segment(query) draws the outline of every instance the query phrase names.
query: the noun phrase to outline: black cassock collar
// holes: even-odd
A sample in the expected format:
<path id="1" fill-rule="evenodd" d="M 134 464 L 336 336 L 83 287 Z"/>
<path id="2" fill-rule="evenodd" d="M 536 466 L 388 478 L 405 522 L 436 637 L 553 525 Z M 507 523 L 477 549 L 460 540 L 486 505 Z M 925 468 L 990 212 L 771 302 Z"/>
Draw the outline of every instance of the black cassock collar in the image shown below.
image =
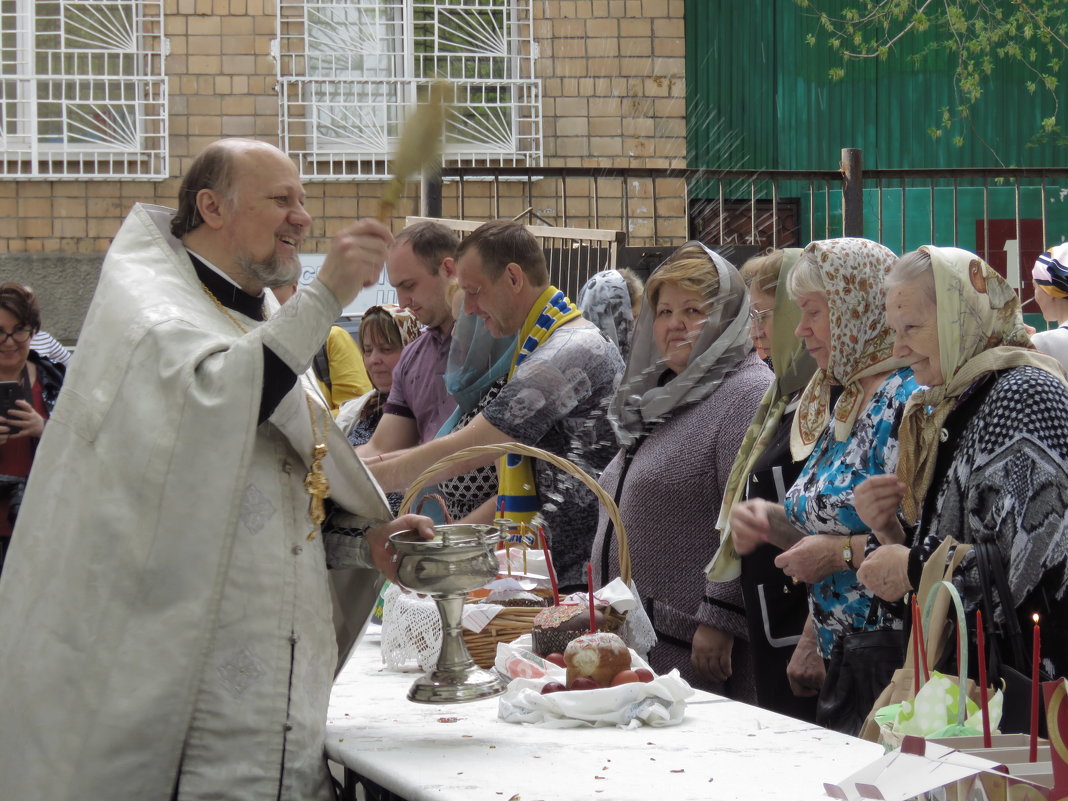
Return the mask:
<path id="1" fill-rule="evenodd" d="M 192 252 L 186 251 L 189 255 L 198 277 L 208 290 L 227 308 L 255 320 L 264 320 L 264 295 L 255 296 L 251 295 L 226 279 L 206 264 Z"/>

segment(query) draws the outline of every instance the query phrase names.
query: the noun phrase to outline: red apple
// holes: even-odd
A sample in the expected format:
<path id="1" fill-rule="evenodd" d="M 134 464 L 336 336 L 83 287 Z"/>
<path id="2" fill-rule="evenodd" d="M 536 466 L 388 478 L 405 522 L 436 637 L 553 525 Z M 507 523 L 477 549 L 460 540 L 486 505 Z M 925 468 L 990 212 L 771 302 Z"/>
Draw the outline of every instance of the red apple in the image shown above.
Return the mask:
<path id="1" fill-rule="evenodd" d="M 567 689 L 562 683 L 551 681 L 545 684 L 540 691 L 543 695 L 567 690 Z"/>
<path id="2" fill-rule="evenodd" d="M 646 683 L 653 681 L 656 678 L 654 673 L 650 670 L 643 668 L 639 668 L 634 671 L 637 676 L 639 681 Z"/>

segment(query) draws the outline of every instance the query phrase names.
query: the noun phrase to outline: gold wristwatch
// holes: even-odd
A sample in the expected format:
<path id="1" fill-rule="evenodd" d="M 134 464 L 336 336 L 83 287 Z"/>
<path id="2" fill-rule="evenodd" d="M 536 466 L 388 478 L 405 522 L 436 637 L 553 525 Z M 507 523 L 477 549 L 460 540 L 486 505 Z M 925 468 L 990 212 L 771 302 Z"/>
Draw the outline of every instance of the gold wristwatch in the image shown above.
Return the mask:
<path id="1" fill-rule="evenodd" d="M 849 569 L 855 571 L 857 568 L 853 561 L 852 535 L 844 537 L 845 539 L 842 550 L 842 555 L 845 562 Z"/>

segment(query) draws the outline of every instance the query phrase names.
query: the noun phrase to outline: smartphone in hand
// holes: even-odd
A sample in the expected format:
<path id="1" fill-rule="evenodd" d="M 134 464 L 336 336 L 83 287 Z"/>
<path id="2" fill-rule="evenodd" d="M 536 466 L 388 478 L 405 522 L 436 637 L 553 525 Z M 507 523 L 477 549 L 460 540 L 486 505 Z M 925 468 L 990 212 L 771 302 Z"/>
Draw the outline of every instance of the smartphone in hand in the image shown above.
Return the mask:
<path id="1" fill-rule="evenodd" d="M 0 416 L 7 417 L 10 411 L 15 407 L 16 401 L 26 399 L 20 382 L 16 381 L 0 381 Z"/>

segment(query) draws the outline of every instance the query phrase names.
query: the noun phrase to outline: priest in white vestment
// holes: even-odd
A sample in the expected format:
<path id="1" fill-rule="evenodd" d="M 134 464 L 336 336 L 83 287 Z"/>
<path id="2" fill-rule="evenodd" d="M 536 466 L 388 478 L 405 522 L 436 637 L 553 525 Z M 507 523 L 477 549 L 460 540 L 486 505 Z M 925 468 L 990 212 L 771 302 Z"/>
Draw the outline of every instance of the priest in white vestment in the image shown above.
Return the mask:
<path id="1" fill-rule="evenodd" d="M 183 184 L 178 215 L 159 207 L 135 206 L 109 250 L 68 378 L 38 450 L 0 589 L 0 798 L 23 801 L 169 801 L 173 799 L 332 799 L 323 749 L 325 719 L 337 653 L 327 566 L 389 569 L 387 533 L 430 522 L 410 515 L 392 522 L 384 497 L 335 426 L 305 372 L 345 303 L 378 276 L 391 237 L 384 225 L 363 220 L 337 235 L 318 278 L 280 309 L 266 287 L 294 280 L 298 249 L 311 223 L 296 167 L 283 153 L 265 143 L 222 139 L 197 158 Z M 332 499 L 368 531 L 339 550 L 326 547 L 307 488 L 320 495 L 326 480 Z M 347 634 L 359 628 L 370 606 L 351 607 L 353 592 L 372 598 L 377 573 L 364 569 L 341 584 L 340 606 L 354 612 Z"/>

